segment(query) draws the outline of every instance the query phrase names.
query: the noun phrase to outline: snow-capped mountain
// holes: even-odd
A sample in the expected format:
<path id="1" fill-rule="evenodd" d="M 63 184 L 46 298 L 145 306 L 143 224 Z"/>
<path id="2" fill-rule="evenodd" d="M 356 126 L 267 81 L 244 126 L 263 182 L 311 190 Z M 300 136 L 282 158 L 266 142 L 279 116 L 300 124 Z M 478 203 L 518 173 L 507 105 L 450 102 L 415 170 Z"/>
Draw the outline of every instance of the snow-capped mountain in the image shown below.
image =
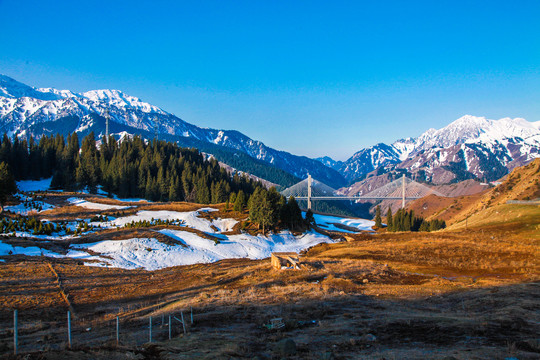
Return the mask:
<path id="1" fill-rule="evenodd" d="M 396 141 L 392 145 L 380 144 L 363 149 L 356 153 L 337 169 L 349 180 L 359 179 L 377 168 L 385 172 L 394 168 L 403 169 L 411 173 L 419 173 L 424 180 L 436 183 L 445 183 L 472 178 L 494 180 L 499 178 L 515 167 L 525 164 L 540 156 L 540 122 L 529 122 L 521 118 L 505 118 L 494 120 L 466 115 L 440 129 L 429 129 L 417 138 L 410 138 Z"/>
<path id="2" fill-rule="evenodd" d="M 383 143 L 380 143 L 357 152 L 350 158 L 342 164 L 339 170 L 346 178 L 353 180 L 357 177 L 370 172 L 380 167 L 397 164 L 400 162 L 400 154 L 397 149 L 390 145 L 390 146 Z"/>
<path id="3" fill-rule="evenodd" d="M 339 170 L 343 163 L 342 161 L 337 161 L 328 156 L 326 156 L 317 158 L 314 159 L 320 162 L 326 166 L 335 170 Z"/>
<path id="4" fill-rule="evenodd" d="M 83 136 L 92 131 L 99 137 L 105 133 L 105 117 L 107 113 L 110 117 L 110 133 L 126 132 L 130 134 L 140 134 L 144 137 L 152 137 L 156 134 L 171 141 L 176 141 L 185 146 L 203 147 L 206 152 L 214 150 L 223 154 L 225 149 L 230 153 L 241 153 L 289 173 L 301 179 L 307 177 L 308 173 L 324 182 L 336 187 L 344 185 L 345 181 L 342 175 L 315 160 L 273 149 L 236 131 L 201 128 L 186 122 L 178 117 L 146 102 L 117 90 L 96 90 L 80 93 L 50 88 L 33 88 L 0 74 L 0 133 L 21 136 L 29 134 L 39 138 L 44 134 L 77 132 Z M 247 168 L 241 168 L 239 164 L 246 161 L 238 161 L 230 165 L 242 171 L 251 172 L 255 168 L 260 170 L 253 174 L 265 179 L 264 173 L 268 173 L 272 170 L 261 168 L 261 164 L 244 164 Z M 220 161 L 227 162 L 224 158 L 214 154 Z M 219 147 L 208 148 L 208 143 Z M 277 179 L 266 179 L 275 182 Z"/>

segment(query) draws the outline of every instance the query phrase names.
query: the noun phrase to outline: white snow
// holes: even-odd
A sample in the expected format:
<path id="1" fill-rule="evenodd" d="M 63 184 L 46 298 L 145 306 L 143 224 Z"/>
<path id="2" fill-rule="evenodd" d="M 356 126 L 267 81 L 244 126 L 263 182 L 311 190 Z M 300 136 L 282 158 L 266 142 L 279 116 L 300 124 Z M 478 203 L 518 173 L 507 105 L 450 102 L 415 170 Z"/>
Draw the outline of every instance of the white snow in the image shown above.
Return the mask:
<path id="1" fill-rule="evenodd" d="M 118 196 L 114 195 L 113 194 L 113 198 L 118 201 L 125 202 L 146 202 L 151 203 L 152 201 L 146 199 L 140 198 L 119 198 Z"/>
<path id="2" fill-rule="evenodd" d="M 238 258 L 261 259 L 269 257 L 274 251 L 293 251 L 297 252 L 323 242 L 333 242 L 329 238 L 318 233 L 310 232 L 297 238 L 288 232 L 266 236 L 253 236 L 245 234 L 223 237 L 217 245 L 214 241 L 202 238 L 195 234 L 189 232 L 174 230 L 161 230 L 160 232 L 174 238 L 189 246 L 173 245 L 166 245 L 153 238 L 138 238 L 116 241 L 103 241 L 95 243 L 73 245 L 75 249 L 88 249 L 107 257 L 100 257 L 101 261 L 111 266 L 128 269 L 141 268 L 148 270 L 155 270 L 167 267 L 200 263 L 208 263 L 230 258 Z"/>
<path id="3" fill-rule="evenodd" d="M 345 218 L 334 216 L 314 214 L 314 218 L 317 225 L 322 228 L 327 230 L 344 232 L 353 233 L 353 231 L 344 230 L 337 227 L 333 224 L 337 223 L 362 230 L 371 231 L 374 225 L 374 221 L 364 219 L 352 218 Z"/>
<path id="4" fill-rule="evenodd" d="M 27 216 L 29 213 L 34 212 L 40 212 L 49 210 L 53 208 L 54 208 L 54 206 L 47 203 L 42 202 L 38 202 L 41 206 L 42 210 L 38 211 L 35 207 L 29 206 L 25 206 L 24 202 L 17 205 L 15 205 L 5 206 L 4 209 L 7 210 L 11 211 L 13 213 Z"/>
<path id="5" fill-rule="evenodd" d="M 67 201 L 74 205 L 82 207 L 89 209 L 97 210 L 126 209 L 132 207 L 130 206 L 125 206 L 111 205 L 99 203 L 91 202 L 85 200 L 77 197 L 72 197 L 67 199 Z"/>
<path id="6" fill-rule="evenodd" d="M 149 270 L 154 270 L 174 266 L 201 263 L 208 263 L 231 258 L 263 259 L 269 257 L 272 252 L 298 252 L 320 243 L 329 243 L 333 242 L 330 238 L 312 231 L 299 236 L 295 236 L 287 231 L 275 234 L 253 236 L 248 234 L 230 235 L 216 234 L 210 225 L 216 226 L 219 231 L 229 231 L 237 221 L 233 219 L 220 219 L 211 221 L 196 217 L 203 211 L 212 211 L 216 209 L 206 208 L 195 211 L 183 213 L 171 211 L 140 211 L 135 215 L 114 220 L 110 222 L 119 225 L 132 221 L 157 219 L 168 220 L 183 219 L 187 225 L 203 231 L 212 232 L 219 241 L 210 240 L 190 232 L 179 230 L 164 229 L 159 231 L 185 245 L 168 245 L 160 242 L 154 238 L 136 238 L 125 240 L 107 240 L 94 243 L 72 245 L 66 255 L 59 254 L 35 247 L 22 248 L 9 245 L 0 242 L 0 255 L 21 254 L 32 256 L 42 256 L 67 257 L 85 260 L 99 260 L 86 264 L 93 266 L 110 266 L 128 269 L 143 268 Z M 337 230 L 331 223 L 337 222 L 367 230 L 374 222 L 366 220 L 315 215 L 319 225 L 325 224 L 330 228 Z M 44 240 L 63 240 L 69 237 L 39 236 Z M 94 251 L 98 255 L 89 255 L 84 249 Z"/>
<path id="7" fill-rule="evenodd" d="M 58 257 L 62 257 L 62 255 L 48 250 L 33 246 L 28 247 L 14 246 L 5 243 L 0 240 L 0 256 L 13 255 L 41 256 Z"/>
<path id="8" fill-rule="evenodd" d="M 40 212 L 49 210 L 55 207 L 50 204 L 46 203 L 42 201 L 34 201 L 33 198 L 22 194 L 16 194 L 14 195 L 20 202 L 20 204 L 14 205 L 5 206 L 4 209 L 12 212 L 18 214 L 27 216 L 30 212 Z M 41 208 L 41 210 L 38 209 Z"/>
<path id="9" fill-rule="evenodd" d="M 122 227 L 131 222 L 145 221 L 157 220 L 161 220 L 165 221 L 170 220 L 182 220 L 184 225 L 204 232 L 213 233 L 231 231 L 237 221 L 233 219 L 216 219 L 211 221 L 199 217 L 201 212 L 216 211 L 218 209 L 207 208 L 203 208 L 196 211 L 186 212 L 182 212 L 163 210 L 142 210 L 133 215 L 118 218 L 110 222 L 110 225 Z M 216 230 L 212 227 L 213 226 L 218 229 Z"/>
<path id="10" fill-rule="evenodd" d="M 19 190 L 20 191 L 30 192 L 31 191 L 44 191 L 49 189 L 52 180 L 52 176 L 51 178 L 39 180 L 27 180 L 19 181 L 16 183 Z"/>
<path id="11" fill-rule="evenodd" d="M 223 219 L 219 218 L 221 219 L 216 219 L 212 221 L 212 225 L 216 227 L 217 228 L 219 232 L 225 232 L 232 231 L 234 227 L 238 222 L 237 220 L 229 218 Z"/>

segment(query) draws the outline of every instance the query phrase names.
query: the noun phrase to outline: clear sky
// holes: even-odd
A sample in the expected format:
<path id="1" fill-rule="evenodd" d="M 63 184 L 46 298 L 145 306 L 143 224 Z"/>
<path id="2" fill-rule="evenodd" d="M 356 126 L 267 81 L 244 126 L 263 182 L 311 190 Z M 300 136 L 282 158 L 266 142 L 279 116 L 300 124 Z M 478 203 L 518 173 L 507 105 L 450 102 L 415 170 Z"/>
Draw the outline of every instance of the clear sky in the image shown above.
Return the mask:
<path id="1" fill-rule="evenodd" d="M 343 161 L 362 147 L 420 134 L 431 127 L 440 128 L 465 114 L 494 118 L 523 117 L 530 121 L 540 121 L 540 1 L 277 1 L 147 1 L 60 1 L 0 0 L 0 72 L 34 87 L 53 87 L 81 92 L 93 89 L 111 88 L 123 90 L 199 126 L 237 130 L 274 148 L 312 157 L 327 155 Z"/>

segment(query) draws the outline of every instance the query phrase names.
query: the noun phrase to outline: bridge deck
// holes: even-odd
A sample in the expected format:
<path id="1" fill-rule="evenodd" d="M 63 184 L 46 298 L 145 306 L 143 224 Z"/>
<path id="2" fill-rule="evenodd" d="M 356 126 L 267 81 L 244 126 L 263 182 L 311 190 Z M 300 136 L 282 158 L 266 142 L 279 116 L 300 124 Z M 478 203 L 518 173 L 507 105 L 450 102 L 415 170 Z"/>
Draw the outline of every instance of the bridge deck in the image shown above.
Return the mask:
<path id="1" fill-rule="evenodd" d="M 309 199 L 314 200 L 402 200 L 404 197 L 373 197 L 353 196 L 313 196 Z M 300 196 L 294 198 L 297 200 L 307 200 L 308 198 L 307 196 Z M 414 200 L 419 199 L 422 197 L 405 197 L 405 200 Z"/>

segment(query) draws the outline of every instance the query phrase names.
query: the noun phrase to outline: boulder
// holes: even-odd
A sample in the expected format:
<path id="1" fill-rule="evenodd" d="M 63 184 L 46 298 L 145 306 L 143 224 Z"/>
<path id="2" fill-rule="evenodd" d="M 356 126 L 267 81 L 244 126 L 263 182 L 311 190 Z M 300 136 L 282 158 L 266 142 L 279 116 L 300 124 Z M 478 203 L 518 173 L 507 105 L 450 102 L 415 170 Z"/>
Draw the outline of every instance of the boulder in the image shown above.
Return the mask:
<path id="1" fill-rule="evenodd" d="M 281 340 L 276 344 L 276 348 L 277 352 L 284 356 L 294 355 L 296 352 L 296 346 L 295 342 L 291 339 L 286 338 Z"/>

